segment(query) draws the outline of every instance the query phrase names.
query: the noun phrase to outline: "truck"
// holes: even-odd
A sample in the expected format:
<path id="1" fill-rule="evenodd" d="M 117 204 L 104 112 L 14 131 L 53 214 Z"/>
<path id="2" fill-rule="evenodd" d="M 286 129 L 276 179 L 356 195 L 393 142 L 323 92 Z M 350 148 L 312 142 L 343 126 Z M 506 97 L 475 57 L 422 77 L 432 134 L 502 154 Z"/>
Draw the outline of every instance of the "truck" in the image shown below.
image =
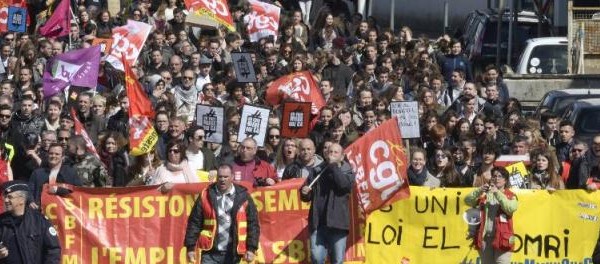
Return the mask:
<path id="1" fill-rule="evenodd" d="M 566 40 L 567 47 L 566 52 L 561 58 L 567 60 L 566 73 L 560 73 L 559 59 L 555 60 L 556 72 L 551 71 L 537 70 L 541 67 L 531 65 L 540 63 L 531 57 L 531 50 L 524 49 L 519 62 L 523 61 L 530 67 L 518 66 L 513 69 L 505 64 L 503 79 L 507 86 L 511 97 L 519 99 L 526 110 L 533 110 L 547 92 L 554 90 L 575 88 L 600 89 L 600 2 L 594 6 L 574 6 L 573 0 L 568 0 L 568 22 L 567 29 L 568 33 L 565 39 L 554 39 L 559 42 Z M 540 40 L 529 40 L 527 45 L 541 44 Z M 531 72 L 533 66 L 536 73 Z"/>

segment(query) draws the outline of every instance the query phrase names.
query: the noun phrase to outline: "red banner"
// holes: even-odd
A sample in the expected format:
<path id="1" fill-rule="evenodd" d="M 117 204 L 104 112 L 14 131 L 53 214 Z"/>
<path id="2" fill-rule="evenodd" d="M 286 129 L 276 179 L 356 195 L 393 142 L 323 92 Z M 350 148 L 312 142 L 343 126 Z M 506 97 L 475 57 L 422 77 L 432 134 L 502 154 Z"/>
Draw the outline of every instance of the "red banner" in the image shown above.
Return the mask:
<path id="1" fill-rule="evenodd" d="M 395 117 L 379 125 L 380 126 L 364 135 L 348 147 L 344 151 L 356 175 L 356 189 L 360 205 L 366 214 L 396 201 L 410 196 L 408 180 L 406 173 L 407 169 L 407 163 L 401 136 L 399 131 L 397 118 Z"/>
<path id="2" fill-rule="evenodd" d="M 60 263 L 186 263 L 186 250 L 183 244 L 187 219 L 197 195 L 207 184 L 178 184 L 167 194 L 162 194 L 157 190 L 157 186 L 147 186 L 123 188 L 93 188 L 73 187 L 74 192 L 67 197 L 51 195 L 44 191 L 42 199 L 43 211 L 53 222 L 59 231 L 63 257 Z M 282 182 L 274 186 L 254 189 L 251 193 L 258 210 L 261 229 L 260 244 L 256 259 L 256 263 L 310 263 L 308 223 L 308 211 L 311 205 L 301 201 L 299 189 L 304 179 L 297 179 Z M 347 260 L 357 260 L 364 257 L 364 244 L 348 245 Z M 349 237 L 349 243 L 359 241 L 356 237 Z M 350 232 L 355 235 L 360 232 Z"/>
<path id="3" fill-rule="evenodd" d="M 255 0 L 249 0 L 252 11 L 250 12 L 244 17 L 244 21 L 247 26 L 247 31 L 251 41 L 254 42 L 258 41 L 264 37 L 273 36 L 277 37 L 279 28 L 280 14 L 280 9 L 278 6 Z"/>
<path id="4" fill-rule="evenodd" d="M 231 14 L 226 0 L 185 0 L 185 3 L 188 9 L 200 16 L 206 16 L 220 24 L 224 26 L 231 31 L 236 31 L 233 22 L 233 18 Z"/>
<path id="5" fill-rule="evenodd" d="M 127 24 L 123 26 L 114 28 L 112 30 L 113 36 L 113 40 L 111 49 L 111 53 L 107 56 L 106 61 L 110 63 L 116 68 L 120 70 L 124 70 L 121 59 L 123 53 L 124 53 L 129 64 L 134 65 L 147 38 L 153 26 L 145 23 L 132 20 L 127 20 Z"/>
<path id="6" fill-rule="evenodd" d="M 312 74 L 308 71 L 301 72 L 296 72 L 282 77 L 273 82 L 267 89 L 266 94 L 266 100 L 270 105 L 275 106 L 281 104 L 283 100 L 289 100 L 301 102 L 312 102 L 311 111 L 312 115 L 317 115 L 320 109 L 325 105 L 325 101 Z"/>

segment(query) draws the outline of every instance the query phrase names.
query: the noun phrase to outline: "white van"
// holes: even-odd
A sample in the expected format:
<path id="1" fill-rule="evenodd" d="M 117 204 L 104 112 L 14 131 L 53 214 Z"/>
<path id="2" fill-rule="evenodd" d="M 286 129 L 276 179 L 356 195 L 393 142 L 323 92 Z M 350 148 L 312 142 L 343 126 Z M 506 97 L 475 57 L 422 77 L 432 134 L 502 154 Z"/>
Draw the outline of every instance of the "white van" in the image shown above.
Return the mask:
<path id="1" fill-rule="evenodd" d="M 568 72 L 567 52 L 568 48 L 568 41 L 566 37 L 544 37 L 542 38 L 534 38 L 528 40 L 525 47 L 515 68 L 515 74 L 567 74 Z"/>

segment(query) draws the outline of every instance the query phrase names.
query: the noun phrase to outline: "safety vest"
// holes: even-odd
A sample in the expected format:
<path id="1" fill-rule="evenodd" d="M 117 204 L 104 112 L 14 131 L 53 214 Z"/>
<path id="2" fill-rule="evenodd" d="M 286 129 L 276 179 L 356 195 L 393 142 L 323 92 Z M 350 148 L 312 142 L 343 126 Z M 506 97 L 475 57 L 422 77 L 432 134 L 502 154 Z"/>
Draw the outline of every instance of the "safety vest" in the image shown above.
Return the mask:
<path id="1" fill-rule="evenodd" d="M 514 235 L 512 215 L 508 215 L 500 208 L 499 208 L 496 216 L 493 221 L 494 229 L 494 237 L 492 243 L 492 248 L 502 251 L 512 251 L 514 248 Z M 486 220 L 487 218 L 485 209 L 486 195 L 481 195 L 478 200 L 481 208 L 481 219 L 478 232 L 475 238 L 475 245 L 477 249 L 481 249 L 484 238 L 483 238 Z M 508 199 L 511 199 L 516 195 L 508 189 L 505 188 L 503 192 Z M 501 215 L 505 218 L 506 219 L 502 219 Z"/>
<path id="2" fill-rule="evenodd" d="M 217 212 L 210 202 L 208 192 L 209 186 L 201 192 L 201 205 L 203 216 L 203 227 L 198 240 L 198 245 L 201 250 L 206 251 L 211 250 L 213 247 L 214 239 L 217 233 L 217 229 L 218 225 L 217 220 Z M 244 255 L 247 250 L 246 244 L 247 234 L 247 221 L 246 208 L 249 201 L 245 201 L 236 213 L 237 233 L 237 253 L 240 255 Z"/>

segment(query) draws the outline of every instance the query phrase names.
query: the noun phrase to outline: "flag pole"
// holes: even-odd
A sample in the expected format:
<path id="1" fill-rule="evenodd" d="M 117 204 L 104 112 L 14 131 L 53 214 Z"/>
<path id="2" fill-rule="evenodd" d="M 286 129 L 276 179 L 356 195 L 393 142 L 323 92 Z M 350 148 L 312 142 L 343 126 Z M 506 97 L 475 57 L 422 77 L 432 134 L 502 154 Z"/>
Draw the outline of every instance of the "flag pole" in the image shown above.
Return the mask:
<path id="1" fill-rule="evenodd" d="M 71 16 L 70 19 L 67 13 L 67 15 L 69 31 L 69 49 L 71 49 L 72 43 L 72 38 L 70 29 L 72 20 L 75 18 L 74 11 L 73 13 L 72 7 L 70 1 L 71 0 L 61 0 L 64 1 L 69 1 L 69 12 Z M 80 28 L 79 27 L 78 23 L 76 23 L 78 28 Z"/>

